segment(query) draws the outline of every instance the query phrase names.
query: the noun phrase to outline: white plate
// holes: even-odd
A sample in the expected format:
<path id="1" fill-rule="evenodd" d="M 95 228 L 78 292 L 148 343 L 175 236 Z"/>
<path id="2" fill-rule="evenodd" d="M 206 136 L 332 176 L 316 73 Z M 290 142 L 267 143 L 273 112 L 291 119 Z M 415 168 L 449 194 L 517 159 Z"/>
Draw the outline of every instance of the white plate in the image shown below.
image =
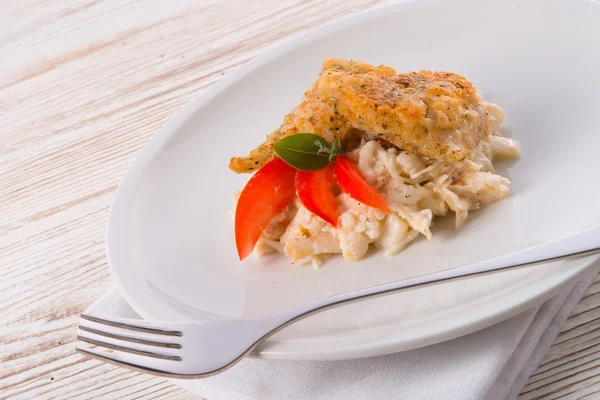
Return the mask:
<path id="1" fill-rule="evenodd" d="M 170 320 L 258 316 L 323 296 L 441 270 L 561 237 L 600 222 L 598 175 L 600 168 L 600 101 L 600 52 L 600 5 L 584 0 L 477 1 L 462 0 L 450 2 L 411 2 L 362 14 L 318 29 L 274 49 L 224 79 L 183 110 L 151 140 L 122 183 L 112 208 L 108 232 L 108 250 L 111 269 L 126 299 L 143 317 Z M 349 263 L 338 257 L 328 261 L 322 270 L 294 267 L 281 255 L 239 262 L 236 257 L 232 221 L 226 216 L 234 190 L 242 188 L 249 176 L 232 174 L 227 167 L 230 156 L 245 154 L 277 126 L 316 77 L 325 56 L 345 57 L 393 66 L 400 71 L 427 69 L 454 71 L 467 77 L 483 92 L 486 99 L 501 105 L 508 113 L 507 129 L 523 144 L 522 159 L 501 165 L 499 171 L 513 179 L 513 196 L 471 216 L 464 229 L 455 233 L 447 222 L 435 225 L 433 241 L 419 240 L 397 256 L 385 257 L 380 252 L 358 263 Z M 590 260 L 548 265 L 415 290 L 335 309 L 300 322 L 283 331 L 259 349 L 259 356 L 286 359 L 340 359 L 382 354 L 430 344 L 474 331 L 509 317 L 546 298 L 575 280 L 589 264 Z"/>

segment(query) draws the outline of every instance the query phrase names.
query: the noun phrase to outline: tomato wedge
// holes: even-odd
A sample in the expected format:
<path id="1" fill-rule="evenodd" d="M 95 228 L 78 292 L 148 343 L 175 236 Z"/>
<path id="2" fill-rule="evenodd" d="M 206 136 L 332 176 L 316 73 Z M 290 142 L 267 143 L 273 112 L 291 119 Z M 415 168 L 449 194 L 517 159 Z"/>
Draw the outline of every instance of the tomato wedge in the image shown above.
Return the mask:
<path id="1" fill-rule="evenodd" d="M 252 176 L 242 191 L 237 204 L 235 216 L 235 230 L 236 246 L 240 260 L 246 258 L 253 250 L 263 231 L 272 219 L 283 211 L 294 197 L 295 193 L 295 178 L 296 170 L 279 158 L 275 158 L 260 169 Z"/>
<path id="2" fill-rule="evenodd" d="M 314 171 L 306 171 L 298 170 L 296 173 L 295 181 L 298 198 L 307 209 L 332 225 L 336 228 L 339 215 L 339 208 L 332 190 L 332 186 L 335 180 L 333 164 L 322 169 Z"/>
<path id="3" fill-rule="evenodd" d="M 338 184 L 344 192 L 354 199 L 366 205 L 380 210 L 389 213 L 391 212 L 384 197 L 366 181 L 354 163 L 346 157 L 337 155 L 336 159 L 335 170 L 335 176 Z"/>

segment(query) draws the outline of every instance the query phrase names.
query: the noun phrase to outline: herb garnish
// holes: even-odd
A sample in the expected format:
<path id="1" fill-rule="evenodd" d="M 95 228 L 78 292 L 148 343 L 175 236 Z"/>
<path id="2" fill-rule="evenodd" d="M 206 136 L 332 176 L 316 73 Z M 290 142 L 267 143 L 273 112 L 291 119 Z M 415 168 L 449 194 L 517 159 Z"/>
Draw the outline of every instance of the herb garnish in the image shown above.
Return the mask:
<path id="1" fill-rule="evenodd" d="M 325 167 L 334 160 L 337 155 L 344 155 L 346 152 L 342 145 L 340 138 L 330 146 L 328 142 L 320 136 L 309 133 L 300 133 L 285 137 L 274 144 L 274 149 L 277 155 L 288 164 L 293 167 L 300 170 L 312 171 L 321 169 Z"/>

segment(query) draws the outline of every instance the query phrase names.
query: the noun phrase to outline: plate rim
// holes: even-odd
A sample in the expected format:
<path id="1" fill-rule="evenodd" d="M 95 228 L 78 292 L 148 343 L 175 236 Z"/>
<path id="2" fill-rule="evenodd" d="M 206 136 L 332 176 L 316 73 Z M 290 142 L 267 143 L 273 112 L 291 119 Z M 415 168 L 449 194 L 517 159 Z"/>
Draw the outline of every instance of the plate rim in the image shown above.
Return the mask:
<path id="1" fill-rule="evenodd" d="M 125 201 L 134 186 L 160 149 L 194 114 L 223 90 L 275 59 L 300 47 L 323 35 L 334 32 L 356 23 L 372 20 L 391 12 L 399 12 L 405 9 L 427 7 L 447 3 L 453 3 L 459 0 L 407 0 L 400 3 L 390 4 L 357 13 L 293 35 L 267 47 L 251 60 L 220 79 L 179 110 L 169 121 L 154 133 L 126 172 L 118 187 L 109 212 L 106 234 L 106 250 L 109 269 L 123 297 L 132 308 L 145 319 L 153 318 L 152 313 L 128 292 L 118 272 L 114 243 L 118 238 L 119 215 L 126 212 Z M 600 256 L 586 258 L 581 264 L 569 266 L 569 273 L 545 288 L 534 292 L 521 289 L 521 300 L 478 319 L 458 321 L 452 326 L 441 324 L 428 325 L 429 333 L 418 339 L 404 340 L 399 335 L 380 341 L 366 341 L 362 344 L 351 347 L 344 345 L 327 349 L 296 351 L 286 350 L 285 342 L 311 342 L 315 343 L 315 339 L 282 339 L 272 338 L 252 353 L 251 356 L 270 359 L 335 360 L 356 358 L 380 355 L 417 348 L 445 341 L 477 331 L 510 318 L 545 301 L 563 289 L 572 284 L 594 265 Z M 327 342 L 344 341 L 343 337 L 338 339 L 327 338 Z M 495 302 L 491 301 L 477 307 L 478 310 Z"/>
<path id="2" fill-rule="evenodd" d="M 399 334 L 386 338 L 384 334 L 375 337 L 380 339 L 371 341 L 364 340 L 359 343 L 359 338 L 296 339 L 284 340 L 275 338 L 258 348 L 251 356 L 257 358 L 285 360 L 306 360 L 321 361 L 344 360 L 384 355 L 421 348 L 450 340 L 476 332 L 507 320 L 529 310 L 539 306 L 564 290 L 571 289 L 588 271 L 599 267 L 597 263 L 600 256 L 588 256 L 580 264 L 566 266 L 570 271 L 559 280 L 556 274 L 549 276 L 546 280 L 554 279 L 555 283 L 535 292 L 521 290 L 522 300 L 512 302 L 511 306 L 498 309 L 494 312 L 488 312 L 482 317 L 474 317 L 470 314 L 479 314 L 473 311 L 459 313 L 458 315 L 470 317 L 458 323 L 454 315 L 448 316 L 434 323 L 430 323 L 411 328 L 411 330 L 420 329 L 422 333 L 427 327 L 427 334 L 421 333 L 420 337 L 405 337 Z M 480 305 L 470 310 L 489 310 L 490 305 L 497 305 L 507 298 L 503 297 Z M 307 350 L 309 342 L 313 347 L 321 341 L 324 346 L 318 349 L 311 348 Z M 548 266 L 550 264 L 540 264 L 537 268 Z M 447 324 L 454 320 L 454 325 Z M 348 341 L 354 342 L 349 346 Z"/>

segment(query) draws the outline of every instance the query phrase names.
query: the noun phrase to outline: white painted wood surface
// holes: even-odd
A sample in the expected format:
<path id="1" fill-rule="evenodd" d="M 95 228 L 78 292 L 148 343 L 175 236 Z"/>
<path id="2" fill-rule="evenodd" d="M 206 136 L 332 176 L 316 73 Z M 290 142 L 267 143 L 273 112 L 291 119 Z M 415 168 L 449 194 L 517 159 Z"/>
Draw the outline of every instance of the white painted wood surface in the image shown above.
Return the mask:
<path id="1" fill-rule="evenodd" d="M 147 140 L 162 126 L 176 111 L 225 74 L 254 57 L 267 46 L 300 31 L 384 3 L 377 0 L 328 1 L 122 0 L 0 0 L 0 399 L 199 399 L 161 379 L 94 362 L 74 353 L 75 332 L 79 314 L 113 284 L 106 263 L 104 239 L 108 210 L 118 183 Z M 522 394 L 522 399 L 600 398 L 600 278 L 590 289 Z"/>

